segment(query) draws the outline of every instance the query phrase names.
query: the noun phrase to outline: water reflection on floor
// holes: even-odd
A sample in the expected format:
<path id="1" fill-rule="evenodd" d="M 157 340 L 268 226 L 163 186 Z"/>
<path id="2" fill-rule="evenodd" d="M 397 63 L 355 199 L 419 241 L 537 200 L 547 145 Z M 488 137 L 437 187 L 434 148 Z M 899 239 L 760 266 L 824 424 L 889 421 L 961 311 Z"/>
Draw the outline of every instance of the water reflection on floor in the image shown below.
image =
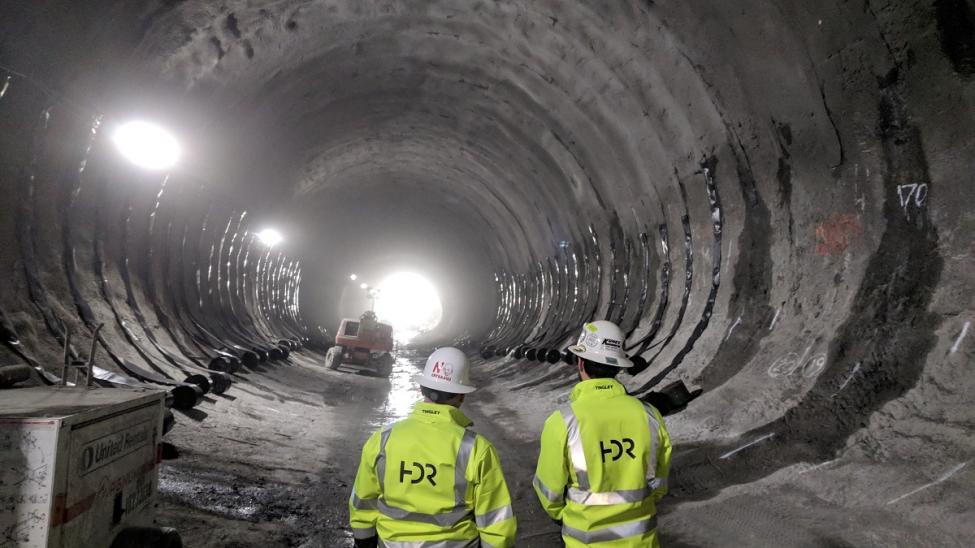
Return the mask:
<path id="1" fill-rule="evenodd" d="M 389 378 L 390 388 L 380 413 L 374 426 L 379 427 L 403 419 L 409 414 L 416 403 L 422 399 L 419 388 L 416 382 L 418 374 L 422 372 L 423 359 L 411 353 L 402 352 L 398 354 L 393 367 L 393 371 Z"/>

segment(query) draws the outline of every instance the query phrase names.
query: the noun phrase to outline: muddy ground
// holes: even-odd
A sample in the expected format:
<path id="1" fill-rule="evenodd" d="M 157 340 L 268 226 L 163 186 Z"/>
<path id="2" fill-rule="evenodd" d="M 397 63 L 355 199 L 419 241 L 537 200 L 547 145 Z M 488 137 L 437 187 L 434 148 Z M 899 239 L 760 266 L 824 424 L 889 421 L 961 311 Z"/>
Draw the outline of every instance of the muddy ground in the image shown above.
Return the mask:
<path id="1" fill-rule="evenodd" d="M 236 383 L 225 397 L 214 396 L 197 410 L 177 414 L 178 424 L 166 438 L 179 449 L 180 457 L 165 462 L 161 470 L 158 522 L 178 527 L 188 548 L 233 547 L 352 547 L 346 505 L 362 445 L 373 430 L 405 416 L 420 396 L 412 378 L 420 369 L 410 358 L 400 358 L 389 380 L 323 369 L 320 356 L 300 352 L 287 363 L 244 374 L 246 381 Z M 558 546 L 557 531 L 538 506 L 530 482 L 535 463 L 536 446 L 513 437 L 486 419 L 479 405 L 468 405 L 465 410 L 475 422 L 475 430 L 491 439 L 500 450 L 519 521 L 521 546 Z"/>
<path id="2" fill-rule="evenodd" d="M 284 363 L 245 373 L 224 397 L 214 396 L 194 411 L 178 414 L 178 424 L 166 438 L 180 449 L 180 458 L 164 462 L 161 473 L 158 522 L 179 528 L 188 548 L 247 547 L 352 547 L 346 505 L 362 445 L 373 430 L 407 415 L 420 396 L 413 380 L 423 360 L 415 356 L 400 357 L 390 380 L 323 369 L 321 355 L 300 351 Z M 667 418 L 675 446 L 671 493 L 660 506 L 660 534 L 663 547 L 708 546 L 884 547 L 895 546 L 968 547 L 975 531 L 971 522 L 959 517 L 971 512 L 970 499 L 946 481 L 943 486 L 922 473 L 918 463 L 879 463 L 863 454 L 855 441 L 831 460 L 804 459 L 751 481 L 748 466 L 760 444 L 712 459 L 706 470 L 690 465 L 722 436 L 681 413 Z M 546 382 L 525 382 L 524 368 L 542 366 L 502 360 L 488 363 L 474 360 L 474 380 L 483 388 L 468 398 L 463 410 L 475 421 L 474 429 L 498 446 L 519 523 L 519 547 L 560 547 L 557 529 L 539 508 L 531 486 L 539 433 L 546 415 L 566 401 L 573 379 L 569 371 L 555 370 Z M 957 516 L 939 512 L 940 504 L 959 509 Z M 893 479 L 909 476 L 909 484 Z"/>

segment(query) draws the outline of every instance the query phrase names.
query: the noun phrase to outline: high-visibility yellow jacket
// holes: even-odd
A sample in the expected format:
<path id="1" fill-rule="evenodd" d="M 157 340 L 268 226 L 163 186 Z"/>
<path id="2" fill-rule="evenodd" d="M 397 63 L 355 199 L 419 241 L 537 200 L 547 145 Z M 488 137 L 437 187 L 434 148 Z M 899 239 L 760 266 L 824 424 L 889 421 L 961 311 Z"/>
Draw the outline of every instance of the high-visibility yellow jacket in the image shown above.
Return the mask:
<path id="1" fill-rule="evenodd" d="M 485 438 L 466 428 L 473 422 L 454 406 L 419 402 L 409 418 L 388 426 L 372 435 L 364 446 L 349 505 L 352 528 L 355 538 L 370 538 L 378 535 L 382 545 L 391 548 L 464 548 L 485 547 L 506 548 L 514 546 L 516 524 L 509 493 L 495 448 Z"/>
<path id="2" fill-rule="evenodd" d="M 613 548 L 659 546 L 656 534 L 656 503 L 666 494 L 671 450 L 670 440 L 662 417 L 655 408 L 627 394 L 622 384 L 612 379 L 592 379 L 578 383 L 571 392 L 570 403 L 550 416 L 544 424 L 534 486 L 543 507 L 553 519 L 563 521 L 562 535 L 567 548 L 590 546 Z"/>

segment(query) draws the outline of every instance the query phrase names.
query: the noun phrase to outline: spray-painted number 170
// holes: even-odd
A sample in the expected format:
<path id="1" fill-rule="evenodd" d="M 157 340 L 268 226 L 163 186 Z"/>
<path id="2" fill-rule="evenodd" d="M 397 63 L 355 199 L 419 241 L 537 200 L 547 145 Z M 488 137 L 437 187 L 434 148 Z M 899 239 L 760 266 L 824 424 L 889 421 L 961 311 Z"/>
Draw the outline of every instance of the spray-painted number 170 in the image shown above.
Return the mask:
<path id="1" fill-rule="evenodd" d="M 897 190 L 901 207 L 906 211 L 912 202 L 918 208 L 923 207 L 928 193 L 928 185 L 924 183 L 917 184 L 913 184 L 898 185 Z"/>

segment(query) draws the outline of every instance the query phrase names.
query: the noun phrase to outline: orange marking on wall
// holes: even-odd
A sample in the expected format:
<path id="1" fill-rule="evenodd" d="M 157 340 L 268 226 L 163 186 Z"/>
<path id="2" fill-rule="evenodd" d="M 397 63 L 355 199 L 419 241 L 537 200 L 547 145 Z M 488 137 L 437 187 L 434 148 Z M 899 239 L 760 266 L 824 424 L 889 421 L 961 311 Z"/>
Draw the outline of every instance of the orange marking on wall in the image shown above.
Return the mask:
<path id="1" fill-rule="evenodd" d="M 853 238 L 862 232 L 862 228 L 855 214 L 845 214 L 833 213 L 822 223 L 816 227 L 815 234 L 817 243 L 816 248 L 816 253 L 821 256 L 831 256 L 843 253 L 850 245 Z"/>

